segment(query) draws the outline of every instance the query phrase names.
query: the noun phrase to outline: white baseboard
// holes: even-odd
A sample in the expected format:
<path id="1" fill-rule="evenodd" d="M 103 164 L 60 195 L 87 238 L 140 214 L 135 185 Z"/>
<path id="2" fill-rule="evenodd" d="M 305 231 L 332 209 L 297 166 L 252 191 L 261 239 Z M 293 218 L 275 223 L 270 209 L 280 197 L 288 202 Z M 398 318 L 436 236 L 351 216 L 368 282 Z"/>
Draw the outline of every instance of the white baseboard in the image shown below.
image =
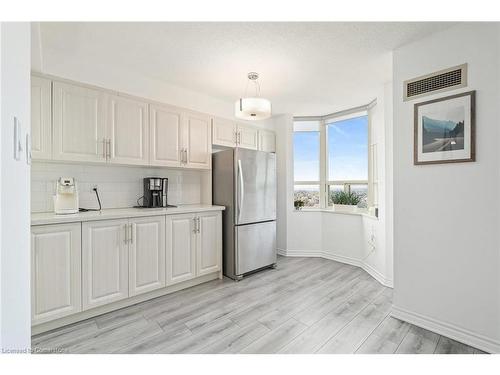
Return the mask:
<path id="1" fill-rule="evenodd" d="M 363 269 L 381 284 L 387 287 L 393 288 L 393 282 L 391 279 L 387 279 L 384 275 L 370 266 L 364 262 L 358 259 L 341 255 L 338 255 L 327 252 L 321 251 L 309 251 L 291 250 L 277 249 L 278 254 L 283 256 L 300 257 L 319 257 L 359 267 Z"/>
<path id="2" fill-rule="evenodd" d="M 393 317 L 407 322 L 447 337 L 487 352 L 490 353 L 500 353 L 500 342 L 457 326 L 434 319 L 393 305 L 391 313 Z"/>

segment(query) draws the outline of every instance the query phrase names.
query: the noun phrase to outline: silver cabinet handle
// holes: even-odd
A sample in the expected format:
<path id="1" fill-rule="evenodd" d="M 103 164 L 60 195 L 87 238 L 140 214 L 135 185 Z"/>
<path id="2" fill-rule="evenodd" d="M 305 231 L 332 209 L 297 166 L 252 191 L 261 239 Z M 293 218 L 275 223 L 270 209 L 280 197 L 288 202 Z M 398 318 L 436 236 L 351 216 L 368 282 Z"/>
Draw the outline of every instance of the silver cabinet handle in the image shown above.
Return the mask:
<path id="1" fill-rule="evenodd" d="M 242 132 L 238 131 L 237 140 L 237 145 L 240 145 L 241 143 L 241 133 Z"/>
<path id="2" fill-rule="evenodd" d="M 193 233 L 197 233 L 197 219 L 195 216 L 193 219 Z"/>
<path id="3" fill-rule="evenodd" d="M 201 226 L 200 217 L 197 217 L 197 233 L 200 233 Z"/>
<path id="4" fill-rule="evenodd" d="M 135 224 L 131 224 L 129 225 L 130 231 L 130 243 L 133 244 L 134 242 L 134 234 Z"/>
<path id="5" fill-rule="evenodd" d="M 103 138 L 102 143 L 103 152 L 102 153 L 102 157 L 107 160 L 107 142 L 105 138 Z"/>
<path id="6" fill-rule="evenodd" d="M 128 224 L 125 224 L 124 227 L 125 234 L 125 238 L 124 242 L 127 243 L 128 243 Z"/>
<path id="7" fill-rule="evenodd" d="M 107 160 L 110 160 L 111 158 L 111 139 L 108 139 L 107 144 Z"/>
<path id="8" fill-rule="evenodd" d="M 188 162 L 188 153 L 187 149 L 184 149 L 185 158 L 184 159 L 184 163 L 187 164 Z"/>

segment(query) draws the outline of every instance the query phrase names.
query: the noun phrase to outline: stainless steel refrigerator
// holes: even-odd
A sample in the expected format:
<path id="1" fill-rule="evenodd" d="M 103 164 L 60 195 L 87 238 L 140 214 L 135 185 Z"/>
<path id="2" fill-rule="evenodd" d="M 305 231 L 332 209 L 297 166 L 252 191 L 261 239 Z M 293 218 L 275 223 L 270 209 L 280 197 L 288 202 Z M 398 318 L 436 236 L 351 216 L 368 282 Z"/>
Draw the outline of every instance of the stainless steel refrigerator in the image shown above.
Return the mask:
<path id="1" fill-rule="evenodd" d="M 227 207 L 223 214 L 223 265 L 224 275 L 236 280 L 241 279 L 246 274 L 267 267 L 276 267 L 276 165 L 275 154 L 259 151 L 236 148 L 213 153 L 212 168 L 213 203 Z"/>

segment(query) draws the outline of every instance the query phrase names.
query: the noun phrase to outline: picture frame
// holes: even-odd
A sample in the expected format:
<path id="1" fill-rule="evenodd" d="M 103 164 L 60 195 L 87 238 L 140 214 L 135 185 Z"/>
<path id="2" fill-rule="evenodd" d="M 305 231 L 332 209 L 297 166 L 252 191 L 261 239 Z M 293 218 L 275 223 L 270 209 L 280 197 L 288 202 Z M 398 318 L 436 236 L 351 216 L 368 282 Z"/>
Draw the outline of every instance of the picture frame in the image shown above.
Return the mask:
<path id="1" fill-rule="evenodd" d="M 414 165 L 471 162 L 475 162 L 475 90 L 414 104 Z"/>

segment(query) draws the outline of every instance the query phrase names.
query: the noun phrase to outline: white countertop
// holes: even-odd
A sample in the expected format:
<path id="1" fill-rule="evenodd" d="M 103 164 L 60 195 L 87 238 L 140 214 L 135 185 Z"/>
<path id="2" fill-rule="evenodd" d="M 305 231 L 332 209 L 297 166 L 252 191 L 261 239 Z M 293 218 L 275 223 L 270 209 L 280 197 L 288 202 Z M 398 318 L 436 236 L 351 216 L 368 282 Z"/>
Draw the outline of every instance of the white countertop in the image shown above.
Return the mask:
<path id="1" fill-rule="evenodd" d="M 91 221 L 137 217 L 156 216 L 199 212 L 225 210 L 225 206 L 207 205 L 199 205 L 180 205 L 174 208 L 131 208 L 109 209 L 104 209 L 100 211 L 94 211 L 82 212 L 74 214 L 57 215 L 53 212 L 39 213 L 31 213 L 31 225 L 40 225 L 66 223 Z"/>

